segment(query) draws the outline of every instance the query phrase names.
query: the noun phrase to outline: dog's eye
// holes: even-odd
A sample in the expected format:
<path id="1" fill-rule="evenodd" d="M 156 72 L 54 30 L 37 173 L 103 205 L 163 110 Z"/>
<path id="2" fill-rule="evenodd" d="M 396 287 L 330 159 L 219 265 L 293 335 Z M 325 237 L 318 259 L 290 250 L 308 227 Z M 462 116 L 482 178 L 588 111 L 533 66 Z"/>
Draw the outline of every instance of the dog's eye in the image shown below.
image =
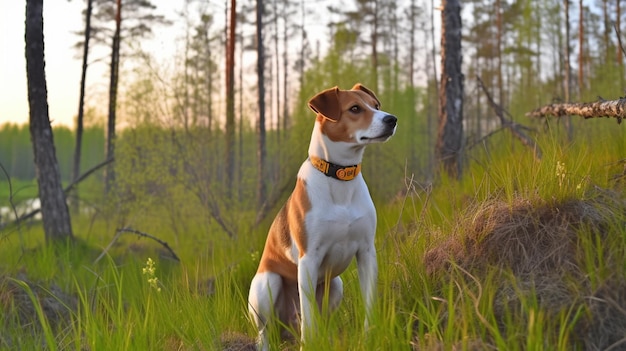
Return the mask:
<path id="1" fill-rule="evenodd" d="M 380 110 L 380 105 L 378 104 L 376 104 L 375 107 L 376 110 Z"/>
<path id="2" fill-rule="evenodd" d="M 357 105 L 355 105 L 351 107 L 350 110 L 353 113 L 357 113 L 361 112 L 361 107 Z"/>

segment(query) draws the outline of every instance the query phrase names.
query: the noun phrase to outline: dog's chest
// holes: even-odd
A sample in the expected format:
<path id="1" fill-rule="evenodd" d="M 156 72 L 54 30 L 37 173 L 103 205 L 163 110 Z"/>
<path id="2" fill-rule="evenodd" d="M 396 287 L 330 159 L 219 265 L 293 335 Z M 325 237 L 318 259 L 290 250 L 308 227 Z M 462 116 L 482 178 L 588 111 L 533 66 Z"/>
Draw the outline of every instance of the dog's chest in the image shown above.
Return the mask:
<path id="1" fill-rule="evenodd" d="M 306 225 L 308 253 L 317 256 L 320 261 L 321 272 L 327 272 L 334 276 L 344 271 L 358 252 L 371 246 L 374 239 L 376 224 L 376 215 L 374 206 L 364 181 L 360 179 L 354 179 L 354 183 L 329 182 L 326 187 L 309 187 L 308 191 L 311 199 L 312 208 L 305 218 Z"/>

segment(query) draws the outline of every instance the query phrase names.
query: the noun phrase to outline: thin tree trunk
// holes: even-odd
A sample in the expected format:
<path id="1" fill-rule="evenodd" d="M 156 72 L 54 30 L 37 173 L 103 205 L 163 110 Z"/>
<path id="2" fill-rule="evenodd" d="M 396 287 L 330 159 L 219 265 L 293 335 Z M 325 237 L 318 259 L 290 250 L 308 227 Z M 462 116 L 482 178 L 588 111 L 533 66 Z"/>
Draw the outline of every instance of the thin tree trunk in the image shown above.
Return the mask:
<path id="1" fill-rule="evenodd" d="M 207 26 L 205 33 L 205 40 L 207 51 L 207 58 L 206 56 L 207 64 L 207 110 L 207 114 L 208 134 L 210 138 L 212 134 L 213 116 L 213 80 L 212 63 L 211 59 L 212 55 L 209 33 L 209 29 Z"/>
<path id="2" fill-rule="evenodd" d="M 62 239 L 73 239 L 70 217 L 62 187 L 59 167 L 56 157 L 52 129 L 50 124 L 47 97 L 47 85 L 45 75 L 44 40 L 43 31 L 43 0 L 26 0 L 26 8 L 25 49 L 28 89 L 30 133 L 33 145 L 34 157 L 45 237 L 47 244 Z"/>
<path id="3" fill-rule="evenodd" d="M 288 54 L 288 24 L 287 17 L 286 13 L 284 17 L 283 38 L 283 96 L 283 139 L 285 135 L 289 124 L 289 116 L 288 93 Z"/>
<path id="4" fill-rule="evenodd" d="M 76 180 L 79 176 L 80 172 L 80 166 L 82 146 L 82 141 L 84 126 L 84 104 L 85 96 L 86 76 L 88 65 L 89 42 L 91 35 L 91 17 L 93 6 L 93 0 L 88 0 L 85 18 L 85 27 L 83 53 L 82 68 L 80 86 L 79 102 L 76 126 L 76 141 L 74 153 L 72 176 L 72 180 Z M 78 200 L 73 202 L 75 212 L 78 212 L 79 206 Z M 74 189 L 74 195 L 77 195 L 78 189 Z"/>
<path id="5" fill-rule="evenodd" d="M 273 0 L 274 16 L 274 49 L 275 65 L 276 69 L 275 73 L 276 87 L 275 93 L 276 105 L 276 136 L 277 144 L 280 145 L 281 123 L 281 115 L 280 117 L 281 109 L 280 83 L 279 46 L 279 40 L 278 35 L 279 31 L 278 24 L 278 13 L 277 0 Z"/>
<path id="6" fill-rule="evenodd" d="M 415 0 L 410 0 L 409 11 L 409 18 L 411 25 L 410 24 L 409 39 L 409 86 L 413 92 L 415 86 L 414 82 L 414 78 L 415 52 L 415 40 L 416 24 L 417 14 L 416 16 Z"/>
<path id="7" fill-rule="evenodd" d="M 461 69 L 462 62 L 461 47 L 462 26 L 459 0 L 442 0 L 442 8 L 441 66 L 442 64 L 441 83 L 439 98 L 439 127 L 437 144 L 436 148 L 438 159 L 444 171 L 452 178 L 461 178 L 461 154 L 463 139 L 462 109 L 463 105 L 463 82 L 464 78 Z"/>
<path id="8" fill-rule="evenodd" d="M 605 53 L 604 54 L 605 63 L 610 62 L 610 52 L 609 54 L 610 41 L 609 37 L 610 33 L 610 23 L 611 21 L 609 17 L 608 10 L 608 0 L 602 0 L 602 7 L 603 17 L 604 31 L 603 36 Z"/>
<path id="9" fill-rule="evenodd" d="M 584 15 L 583 0 L 579 0 L 579 42 L 578 69 L 578 97 L 579 101 L 582 97 L 582 93 L 584 88 Z"/>
<path id="10" fill-rule="evenodd" d="M 617 30 L 616 36 L 617 35 L 621 35 L 621 0 L 615 0 L 616 2 L 616 15 L 615 26 Z M 622 58 L 623 52 L 622 54 L 622 50 L 623 49 L 618 46 L 616 50 L 616 61 L 618 66 L 622 66 L 623 65 Z M 621 76 L 620 79 L 623 80 L 623 76 Z"/>
<path id="11" fill-rule="evenodd" d="M 257 154 L 258 162 L 257 185 L 257 208 L 261 210 L 266 200 L 266 185 L 264 181 L 265 177 L 266 149 L 265 111 L 265 101 L 264 72 L 265 60 L 264 56 L 263 33 L 263 0 L 256 0 L 256 21 L 257 61 L 258 95 L 258 107 L 259 111 L 258 128 L 258 143 Z"/>
<path id="12" fill-rule="evenodd" d="M 243 128 L 244 122 L 243 99 L 243 93 L 244 89 L 243 84 L 244 81 L 243 76 L 243 65 L 240 64 L 238 76 L 239 80 L 239 87 L 238 108 L 239 114 L 238 137 L 239 146 L 238 151 L 238 195 L 239 201 L 243 201 L 243 185 L 244 163 L 244 143 Z M 240 29 L 239 41 L 240 49 L 239 58 L 241 63 L 243 61 L 244 49 L 244 41 L 245 37 L 242 30 Z"/>
<path id="13" fill-rule="evenodd" d="M 371 36 L 372 48 L 372 76 L 374 80 L 374 87 L 375 91 L 379 92 L 378 65 L 378 57 L 377 53 L 378 35 L 378 0 L 373 0 L 373 4 L 374 8 L 372 12 L 373 16 L 373 27 Z"/>
<path id="14" fill-rule="evenodd" d="M 502 11 L 501 0 L 496 0 L 496 28 L 497 32 L 496 36 L 497 40 L 496 47 L 497 71 L 498 95 L 499 104 L 505 107 L 504 96 L 503 74 L 502 53 L 502 38 L 503 34 L 502 21 Z"/>
<path id="15" fill-rule="evenodd" d="M 305 21 L 305 14 L 306 16 L 305 7 L 305 0 L 301 0 L 301 42 L 300 57 L 298 67 L 300 90 L 304 85 L 304 77 L 305 55 L 305 44 L 306 40 Z"/>
<path id="16" fill-rule="evenodd" d="M 235 142 L 234 138 L 235 134 L 235 108 L 234 85 L 235 46 L 236 28 L 236 0 L 231 0 L 230 8 L 229 31 L 227 44 L 226 65 L 226 129 L 225 133 L 226 145 L 225 159 L 226 169 L 226 188 L 228 199 L 232 194 L 235 158 L 235 149 L 234 151 Z"/>
<path id="17" fill-rule="evenodd" d="M 432 80 L 434 83 L 434 94 L 435 96 L 434 101 L 439 101 L 439 86 L 436 62 L 436 51 L 435 28 L 435 0 L 431 0 L 431 20 L 430 27 L 431 49 L 430 53 L 432 64 Z M 428 171 L 430 176 L 434 175 L 435 161 L 434 153 L 432 148 L 434 144 L 432 139 L 434 123 L 433 118 L 434 113 L 431 113 L 432 100 L 429 97 L 427 110 L 428 111 L 427 122 L 427 126 L 428 134 L 427 132 L 428 146 Z M 429 95 L 432 90 L 429 86 Z"/>
<path id="18" fill-rule="evenodd" d="M 565 72 L 564 85 L 565 101 L 569 102 L 571 98 L 571 68 L 570 57 L 571 53 L 570 46 L 570 32 L 569 9 L 569 0 L 564 0 L 565 24 Z M 573 137 L 573 133 L 571 121 L 570 117 L 564 117 L 564 125 L 566 129 L 567 137 L 568 141 L 571 141 Z"/>
<path id="19" fill-rule="evenodd" d="M 116 131 L 116 107 L 118 84 L 119 63 L 120 51 L 121 14 L 122 8 L 121 0 L 117 0 L 117 9 L 115 19 L 116 26 L 112 44 L 112 49 L 110 69 L 109 103 L 106 145 L 106 159 L 112 159 L 114 158 Z M 113 164 L 109 164 L 106 169 L 105 176 L 105 193 L 109 193 L 115 181 L 115 176 Z"/>

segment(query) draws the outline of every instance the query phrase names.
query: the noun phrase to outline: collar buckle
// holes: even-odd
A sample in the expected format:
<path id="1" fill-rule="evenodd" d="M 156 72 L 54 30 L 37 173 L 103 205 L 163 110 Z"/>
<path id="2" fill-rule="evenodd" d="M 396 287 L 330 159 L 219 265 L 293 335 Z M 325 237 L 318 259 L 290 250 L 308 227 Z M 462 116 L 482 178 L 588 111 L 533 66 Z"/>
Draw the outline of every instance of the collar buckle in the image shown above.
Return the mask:
<path id="1" fill-rule="evenodd" d="M 349 181 L 354 179 L 360 172 L 361 168 L 361 164 L 349 166 L 343 166 L 334 164 L 320 158 L 314 156 L 310 156 L 309 159 L 312 165 L 321 172 L 330 177 L 340 180 L 345 181 Z"/>

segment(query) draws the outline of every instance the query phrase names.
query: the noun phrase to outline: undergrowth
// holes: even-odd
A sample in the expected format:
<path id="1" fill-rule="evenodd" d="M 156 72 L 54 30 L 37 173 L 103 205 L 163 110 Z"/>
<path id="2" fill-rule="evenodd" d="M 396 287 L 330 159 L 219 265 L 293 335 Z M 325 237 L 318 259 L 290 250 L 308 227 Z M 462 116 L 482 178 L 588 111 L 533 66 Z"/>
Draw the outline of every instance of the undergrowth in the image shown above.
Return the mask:
<path id="1" fill-rule="evenodd" d="M 541 142 L 543 160 L 536 160 L 522 146 L 478 149 L 470 152 L 463 180 L 441 179 L 435 184 L 421 183 L 410 177 L 397 182 L 404 190 L 390 203 L 377 203 L 379 222 L 377 241 L 379 268 L 378 298 L 373 319 L 366 330 L 355 264 L 344 273 L 344 300 L 336 312 L 318 321 L 319 336 L 304 347 L 311 350 L 582 350 L 623 348 L 626 331 L 626 263 L 626 208 L 622 184 L 618 179 L 624 167 L 617 162 L 626 154 L 621 135 L 594 144 L 574 143 L 565 148 L 548 139 Z M 155 242 L 129 234 L 110 244 L 120 220 L 98 215 L 75 216 L 73 225 L 78 241 L 68 245 L 43 246 L 43 232 L 38 224 L 6 228 L 0 234 L 0 349 L 101 350 L 251 350 L 256 333 L 247 316 L 247 289 L 256 269 L 269 222 L 231 238 L 197 222 L 175 223 L 174 216 L 157 207 L 124 215 L 128 223 L 169 243 L 182 261 L 176 262 Z M 298 350 L 298 342 L 272 339 L 275 349 Z M 242 213 L 242 223 L 255 216 Z"/>

